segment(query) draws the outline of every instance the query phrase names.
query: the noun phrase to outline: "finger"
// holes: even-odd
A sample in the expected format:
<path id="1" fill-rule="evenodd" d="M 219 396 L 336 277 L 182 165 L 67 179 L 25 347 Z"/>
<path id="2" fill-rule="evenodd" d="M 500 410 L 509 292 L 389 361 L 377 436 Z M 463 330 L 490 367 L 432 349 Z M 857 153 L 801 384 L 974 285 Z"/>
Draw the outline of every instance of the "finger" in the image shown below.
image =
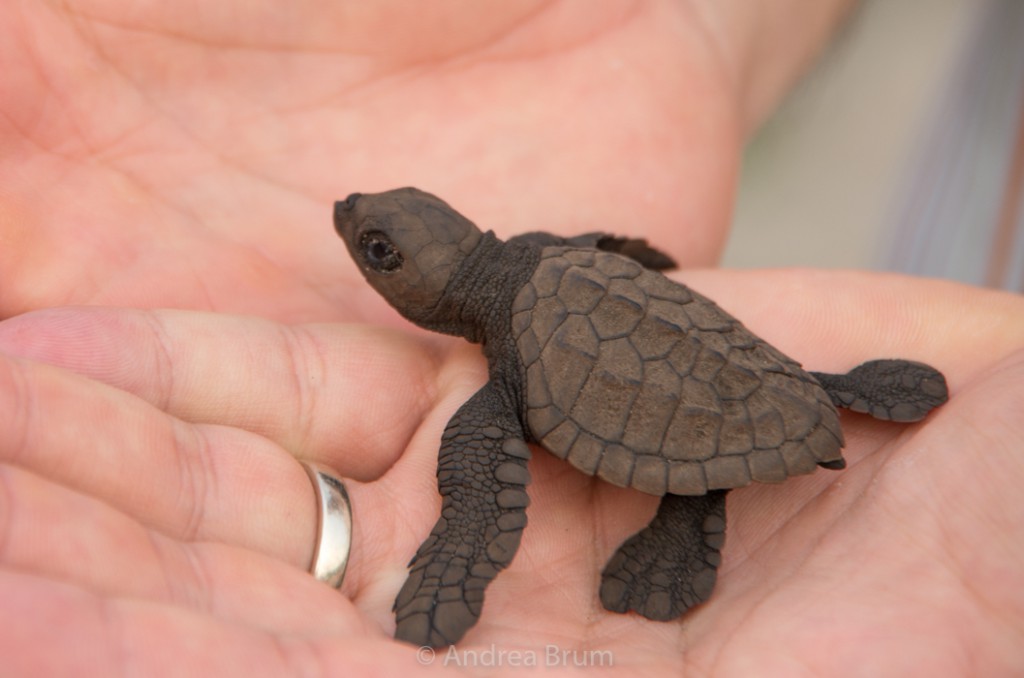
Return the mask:
<path id="1" fill-rule="evenodd" d="M 205 612 L 222 619 L 276 632 L 299 633 L 315 630 L 326 632 L 348 632 L 363 625 L 350 603 L 302 570 L 260 553 L 212 542 L 183 543 L 150 530 L 105 503 L 47 481 L 21 469 L 0 464 L 0 560 L 1 569 L 21 572 L 75 586 L 106 596 L 161 602 Z"/>
<path id="2" fill-rule="evenodd" d="M 895 357 L 927 362 L 944 372 L 951 385 L 1006 356 L 1024 343 L 1024 301 L 1019 296 L 950 282 L 883 273 L 788 269 L 761 271 L 688 271 L 674 276 L 709 297 L 741 320 L 746 326 L 808 368 L 828 372 L 844 372 L 862 361 L 875 358 Z"/>
<path id="3" fill-rule="evenodd" d="M 99 500 L 148 527 L 178 541 L 214 542 L 263 553 L 305 571 L 309 566 L 315 545 L 317 517 L 312 487 L 304 470 L 289 454 L 265 438 L 231 427 L 180 422 L 130 394 L 51 366 L 0 356 L 0 429 L 10 434 L 0 438 L 0 460 Z M 388 610 L 409 553 L 422 534 L 422 527 L 433 521 L 437 500 L 433 480 L 437 441 L 447 416 L 473 390 L 482 374 L 455 364 L 438 406 L 415 436 L 408 455 L 381 480 L 373 484 L 348 483 L 353 507 L 353 551 L 343 591 L 369 608 Z M 48 517 L 60 523 L 61 510 Z M 388 615 L 380 613 L 378 621 L 385 623 Z"/>
<path id="4" fill-rule="evenodd" d="M 64 367 L 134 394 L 181 419 L 193 422 L 213 422 L 258 433 L 292 452 L 295 456 L 325 461 L 348 478 L 367 479 L 377 477 L 396 460 L 436 397 L 438 358 L 426 345 L 400 333 L 349 325 L 284 326 L 256 319 L 192 312 L 80 308 L 37 311 L 0 323 L 0 351 Z"/>
<path id="5" fill-rule="evenodd" d="M 316 519 L 311 485 L 300 465 L 284 451 L 266 439 L 246 431 L 213 425 L 192 425 L 178 421 L 132 395 L 50 366 L 0 356 L 0 431 L 0 460 L 24 468 L 82 493 L 97 497 L 157 530 L 180 540 L 213 540 L 267 553 L 298 566 L 309 562 Z"/>

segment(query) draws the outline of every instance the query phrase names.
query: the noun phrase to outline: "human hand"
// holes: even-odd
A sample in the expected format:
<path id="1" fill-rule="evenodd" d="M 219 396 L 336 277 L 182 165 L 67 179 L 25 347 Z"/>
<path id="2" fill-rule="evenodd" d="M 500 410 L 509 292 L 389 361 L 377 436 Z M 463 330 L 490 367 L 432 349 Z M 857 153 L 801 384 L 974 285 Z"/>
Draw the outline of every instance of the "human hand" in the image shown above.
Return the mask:
<path id="1" fill-rule="evenodd" d="M 77 0 L 61 3 L 2 3 L 0 10 L 0 244 L 0 318 L 48 306 L 88 304 L 192 308 L 255 314 L 287 322 L 393 318 L 336 248 L 330 225 L 331 202 L 353 191 L 374 191 L 412 184 L 439 194 L 484 226 L 505 234 L 541 229 L 580 233 L 598 228 L 655 240 L 683 265 L 713 264 L 725 235 L 742 138 L 828 35 L 848 0 L 779 0 L 744 9 L 743 4 L 656 1 L 473 3 L 443 0 L 416 7 L 395 1 L 252 3 L 225 0 L 211 7 L 117 0 Z M 762 42 L 779 34 L 779 44 L 769 50 Z"/>
<path id="2" fill-rule="evenodd" d="M 0 547 L 0 653 L 8 667 L 88 672 L 298 674 L 306 667 L 383 676 L 418 666 L 416 649 L 393 642 L 390 605 L 406 574 L 405 564 L 437 517 L 434 469 L 439 436 L 450 414 L 486 379 L 478 349 L 454 340 L 343 325 L 277 325 L 270 322 L 196 313 L 61 309 L 23 316 L 0 324 L 2 441 Z M 839 372 L 869 357 L 896 356 L 927 361 L 946 372 L 953 399 L 918 425 L 899 426 L 844 413 L 849 468 L 731 492 L 723 563 L 713 598 L 678 622 L 658 623 L 603 611 L 596 596 L 600 569 L 615 547 L 648 519 L 656 500 L 585 476 L 540 451 L 531 463 L 529 525 L 514 563 L 490 587 L 481 619 L 451 657 L 470 661 L 469 649 L 502 649 L 509 674 L 512 649 L 544 665 L 555 647 L 556 663 L 613 661 L 617 669 L 749 675 L 959 673 L 989 675 L 1019 669 L 1024 592 L 1024 509 L 1017 498 L 1024 478 L 1022 391 L 1024 383 L 1024 302 L 1018 297 L 932 281 L 849 273 L 692 271 L 680 277 L 744 319 L 749 327 L 812 369 Z M 312 490 L 294 456 L 320 461 L 349 479 L 356 528 L 350 568 L 339 596 L 306 574 L 313 547 L 315 517 Z M 433 662 L 456 668 L 442 649 Z"/>

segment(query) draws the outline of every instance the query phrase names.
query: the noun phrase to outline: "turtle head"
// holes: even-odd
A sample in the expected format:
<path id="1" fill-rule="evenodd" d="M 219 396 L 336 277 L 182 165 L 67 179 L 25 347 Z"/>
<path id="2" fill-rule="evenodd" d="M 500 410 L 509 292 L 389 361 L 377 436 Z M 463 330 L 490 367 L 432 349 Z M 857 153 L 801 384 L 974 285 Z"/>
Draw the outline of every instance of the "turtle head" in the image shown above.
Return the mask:
<path id="1" fill-rule="evenodd" d="M 464 260 L 478 245 L 482 234 L 476 226 L 437 197 L 414 188 L 402 188 L 375 194 L 353 194 L 333 206 L 335 227 L 362 273 L 371 286 L 405 317 L 421 325 L 436 315 L 450 281 Z"/>

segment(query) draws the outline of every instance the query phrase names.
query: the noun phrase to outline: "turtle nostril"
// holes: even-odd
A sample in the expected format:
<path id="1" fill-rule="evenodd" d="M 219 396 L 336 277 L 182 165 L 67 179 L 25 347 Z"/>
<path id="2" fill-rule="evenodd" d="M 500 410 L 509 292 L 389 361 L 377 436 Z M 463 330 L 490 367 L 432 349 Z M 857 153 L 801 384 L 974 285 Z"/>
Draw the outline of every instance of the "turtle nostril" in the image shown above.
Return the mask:
<path id="1" fill-rule="evenodd" d="M 334 204 L 333 216 L 335 228 L 338 233 L 344 237 L 346 230 L 352 226 L 352 222 L 357 216 L 354 212 L 354 208 L 357 201 L 361 194 L 357 193 L 352 193 L 343 201 L 336 201 Z"/>

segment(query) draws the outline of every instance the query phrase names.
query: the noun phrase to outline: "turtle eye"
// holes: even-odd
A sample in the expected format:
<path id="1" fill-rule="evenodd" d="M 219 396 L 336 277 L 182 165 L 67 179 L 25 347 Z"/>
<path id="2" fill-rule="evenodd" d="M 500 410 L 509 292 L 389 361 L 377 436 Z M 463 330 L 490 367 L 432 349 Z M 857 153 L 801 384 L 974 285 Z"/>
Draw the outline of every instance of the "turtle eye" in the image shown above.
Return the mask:
<path id="1" fill-rule="evenodd" d="M 360 246 L 365 262 L 376 272 L 387 274 L 398 270 L 405 263 L 402 255 L 386 235 L 379 231 L 371 231 L 361 235 Z"/>

